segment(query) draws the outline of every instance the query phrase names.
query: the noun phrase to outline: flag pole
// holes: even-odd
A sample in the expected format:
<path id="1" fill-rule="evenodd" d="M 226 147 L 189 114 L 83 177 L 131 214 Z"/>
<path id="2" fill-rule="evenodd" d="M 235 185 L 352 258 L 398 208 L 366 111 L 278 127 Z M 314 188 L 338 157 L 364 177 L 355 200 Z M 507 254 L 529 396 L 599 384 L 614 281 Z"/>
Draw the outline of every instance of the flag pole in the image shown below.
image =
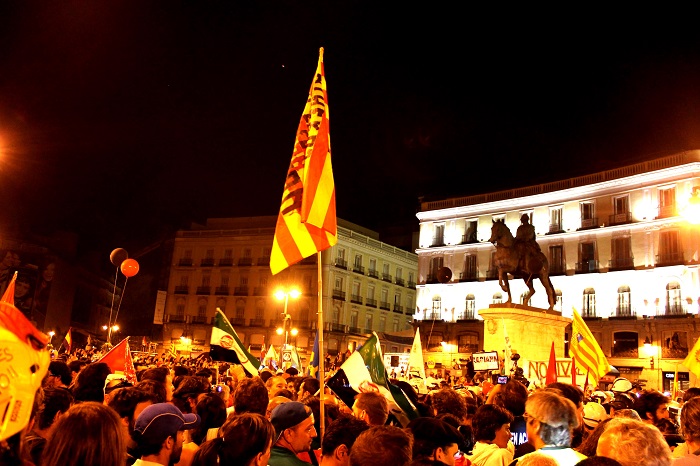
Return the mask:
<path id="1" fill-rule="evenodd" d="M 317 330 L 318 334 L 319 369 L 320 391 L 320 438 L 324 438 L 325 428 L 325 360 L 323 340 L 323 332 L 324 324 L 322 298 L 322 256 L 321 251 L 317 251 L 317 269 L 318 279 L 317 290 L 318 312 L 318 326 Z"/>

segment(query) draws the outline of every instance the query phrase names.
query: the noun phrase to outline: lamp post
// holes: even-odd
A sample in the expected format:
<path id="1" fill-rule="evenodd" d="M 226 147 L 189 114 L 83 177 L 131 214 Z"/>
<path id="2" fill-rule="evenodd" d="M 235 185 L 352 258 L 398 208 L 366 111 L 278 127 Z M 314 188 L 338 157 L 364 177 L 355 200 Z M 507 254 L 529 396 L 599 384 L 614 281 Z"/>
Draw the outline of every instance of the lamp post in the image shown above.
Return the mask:
<path id="1" fill-rule="evenodd" d="M 291 351 L 287 348 L 289 340 L 289 334 L 291 330 L 294 337 L 299 331 L 291 328 L 291 317 L 288 311 L 289 298 L 296 299 L 302 294 L 297 288 L 292 288 L 287 290 L 283 289 L 278 289 L 275 293 L 275 297 L 279 300 L 284 300 L 284 307 L 282 315 L 283 317 L 283 327 L 277 329 L 277 332 L 280 336 L 284 332 L 285 338 L 283 349 L 281 352 L 282 362 L 282 368 L 285 369 L 291 366 Z"/>
<path id="2" fill-rule="evenodd" d="M 103 330 L 107 331 L 107 344 L 110 349 L 112 345 L 111 342 L 111 337 L 113 332 L 117 332 L 119 330 L 119 326 L 117 324 L 111 325 L 113 326 L 103 325 L 102 328 Z"/>
<path id="3" fill-rule="evenodd" d="M 47 345 L 51 348 L 53 348 L 52 341 L 54 334 L 55 336 L 55 331 L 51 330 L 53 331 L 49 331 L 48 334 L 50 336 L 49 345 Z"/>

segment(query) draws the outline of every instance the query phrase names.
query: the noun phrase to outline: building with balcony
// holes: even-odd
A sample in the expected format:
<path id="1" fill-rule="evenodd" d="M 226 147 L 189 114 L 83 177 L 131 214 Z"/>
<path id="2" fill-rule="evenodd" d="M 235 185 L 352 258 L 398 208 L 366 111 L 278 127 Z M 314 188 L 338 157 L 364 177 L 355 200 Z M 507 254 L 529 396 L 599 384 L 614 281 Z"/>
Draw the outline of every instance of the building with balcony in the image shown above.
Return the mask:
<path id="1" fill-rule="evenodd" d="M 700 151 L 687 151 L 615 169 L 548 183 L 477 195 L 422 203 L 418 217 L 420 224 L 418 259 L 417 311 L 413 318 L 420 324 L 426 350 L 442 351 L 446 343 L 452 345 L 462 358 L 482 345 L 484 328 L 477 310 L 506 302 L 507 295 L 498 284 L 498 274 L 493 262 L 495 248 L 489 241 L 493 221 L 503 219 L 514 235 L 523 214 L 529 215 L 537 233 L 537 241 L 548 260 L 552 283 L 556 291 L 556 310 L 570 318 L 574 306 L 585 319 L 612 364 L 631 379 L 646 381 L 650 387 L 668 388 L 668 375 L 687 354 L 700 334 L 696 324 L 700 299 L 700 279 L 698 275 L 700 228 L 689 221 L 700 200 L 696 201 L 700 185 Z M 537 279 L 534 284 L 536 292 L 529 303 L 521 302 L 527 288 L 523 280 L 510 280 L 513 302 L 547 309 L 547 295 Z M 686 372 L 681 375 L 687 381 L 691 380 Z"/>
<path id="2" fill-rule="evenodd" d="M 303 361 L 310 352 L 313 345 L 317 326 L 317 256 L 312 256 L 272 277 L 269 266 L 276 216 L 208 219 L 205 225 L 193 225 L 191 229 L 178 231 L 174 243 L 163 321 L 163 343 L 167 348 L 174 341 L 178 351 L 195 353 L 208 350 L 213 318 L 217 307 L 224 311 L 246 346 L 256 354 L 263 344 L 281 346 L 285 336 L 277 334 L 276 329 L 282 327 L 283 303 L 274 297 L 275 290 L 297 288 L 302 292 L 301 298 L 288 301 L 288 311 L 298 332 L 294 339 Z M 413 340 L 401 334 L 407 330 L 411 333 L 416 293 L 417 255 L 379 241 L 377 233 L 338 218 L 338 244 L 321 253 L 323 279 L 322 302 L 324 313 L 324 344 L 331 355 L 341 353 L 362 343 L 372 331 L 378 331 L 386 352 L 403 352 L 410 349 Z"/>

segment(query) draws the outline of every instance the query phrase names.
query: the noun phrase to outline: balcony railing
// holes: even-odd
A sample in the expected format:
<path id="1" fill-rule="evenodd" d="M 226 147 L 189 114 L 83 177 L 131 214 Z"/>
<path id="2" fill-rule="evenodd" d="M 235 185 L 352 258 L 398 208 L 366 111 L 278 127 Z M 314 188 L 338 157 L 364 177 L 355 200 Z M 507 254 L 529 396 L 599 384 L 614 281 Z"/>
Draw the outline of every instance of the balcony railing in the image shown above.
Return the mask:
<path id="1" fill-rule="evenodd" d="M 298 327 L 296 328 L 306 329 L 310 329 L 311 327 L 311 325 L 308 319 L 306 320 L 298 320 L 294 321 L 294 326 Z"/>
<path id="2" fill-rule="evenodd" d="M 178 265 L 181 266 L 192 266 L 193 264 L 193 260 L 190 258 L 181 258 L 180 260 L 179 258 Z"/>
<path id="3" fill-rule="evenodd" d="M 345 291 L 333 289 L 332 295 L 333 299 L 336 299 L 345 301 L 346 299 L 346 295 Z"/>
<path id="4" fill-rule="evenodd" d="M 563 232 L 562 224 L 560 223 L 550 223 L 549 226 L 548 233 L 550 234 Z"/>
<path id="5" fill-rule="evenodd" d="M 458 346 L 458 351 L 461 353 L 475 353 L 479 351 L 479 345 L 477 344 L 464 344 Z"/>
<path id="6" fill-rule="evenodd" d="M 262 257 L 258 258 L 256 263 L 257 263 L 258 266 L 269 266 L 270 264 L 270 257 Z"/>
<path id="7" fill-rule="evenodd" d="M 666 218 L 673 217 L 677 215 L 677 206 L 674 204 L 671 205 L 663 206 L 659 206 L 657 219 L 658 218 Z"/>
<path id="8" fill-rule="evenodd" d="M 378 272 L 376 269 L 369 269 L 367 273 L 368 276 L 373 278 L 377 278 L 379 277 Z"/>
<path id="9" fill-rule="evenodd" d="M 683 252 L 676 252 L 670 253 L 660 254 L 656 256 L 656 266 L 681 265 L 684 263 L 684 257 Z"/>
<path id="10" fill-rule="evenodd" d="M 249 324 L 249 326 L 254 327 L 260 327 L 265 326 L 265 319 L 263 318 L 256 318 L 254 319 L 250 319 Z"/>
<path id="11" fill-rule="evenodd" d="M 350 326 L 348 330 L 350 332 L 348 333 L 358 334 L 362 334 L 361 328 L 357 327 Z"/>
<path id="12" fill-rule="evenodd" d="M 489 269 L 486 274 L 486 280 L 491 280 L 498 279 L 498 269 Z"/>
<path id="13" fill-rule="evenodd" d="M 352 294 L 350 300 L 352 303 L 363 304 L 363 300 L 361 296 L 359 295 Z"/>
<path id="14" fill-rule="evenodd" d="M 347 269 L 347 260 L 340 258 L 336 258 L 334 264 L 335 266 L 343 269 Z"/>
<path id="15" fill-rule="evenodd" d="M 405 282 L 403 278 L 396 277 L 395 280 L 395 284 L 399 286 L 405 286 Z"/>
<path id="16" fill-rule="evenodd" d="M 218 286 L 217 288 L 216 286 L 215 293 L 217 295 L 228 295 L 229 293 L 230 288 L 227 286 Z"/>
<path id="17" fill-rule="evenodd" d="M 377 306 L 377 301 L 376 299 L 366 298 L 365 303 L 366 306 L 376 308 Z"/>
<path id="18" fill-rule="evenodd" d="M 598 260 L 588 260 L 576 263 L 576 273 L 589 273 L 598 272 L 599 268 Z"/>
<path id="19" fill-rule="evenodd" d="M 205 316 L 201 316 L 197 315 L 199 316 L 192 316 L 190 322 L 194 324 L 207 324 L 208 322 L 208 318 Z"/>
<path id="20" fill-rule="evenodd" d="M 636 319 L 636 312 L 632 309 L 630 305 L 621 305 L 616 307 L 614 315 L 610 316 L 610 319 Z"/>
<path id="21" fill-rule="evenodd" d="M 221 260 L 220 258 L 218 265 L 224 267 L 224 266 L 228 266 L 229 267 L 233 265 L 233 258 L 222 258 Z"/>
<path id="22" fill-rule="evenodd" d="M 254 295 L 257 296 L 266 296 L 268 293 L 268 288 L 264 286 L 260 286 L 258 287 L 254 287 L 253 292 Z"/>
<path id="23" fill-rule="evenodd" d="M 200 261 L 200 266 L 205 267 L 213 267 L 215 263 L 215 262 L 214 258 L 205 258 Z"/>
<path id="24" fill-rule="evenodd" d="M 248 286 L 240 286 L 234 288 L 234 296 L 248 296 L 249 292 L 249 290 Z"/>
<path id="25" fill-rule="evenodd" d="M 408 281 L 408 288 L 415 289 L 416 287 L 416 282 L 414 281 Z"/>
<path id="26" fill-rule="evenodd" d="M 387 302 L 380 302 L 379 304 L 379 308 L 385 310 L 390 310 L 390 304 Z"/>
<path id="27" fill-rule="evenodd" d="M 197 290 L 196 294 L 201 295 L 207 295 L 211 294 L 211 287 L 209 286 L 199 286 L 198 288 L 197 286 Z"/>
<path id="28" fill-rule="evenodd" d="M 609 261 L 609 270 L 625 270 L 634 268 L 634 262 L 632 257 L 621 257 L 617 258 L 614 258 Z"/>
<path id="29" fill-rule="evenodd" d="M 477 271 L 469 271 L 465 272 L 461 272 L 460 275 L 459 281 L 462 282 L 477 281 L 479 277 Z"/>
<path id="30" fill-rule="evenodd" d="M 253 261 L 252 257 L 241 257 L 243 258 L 239 258 L 237 263 L 239 267 L 240 266 L 252 266 Z"/>
<path id="31" fill-rule="evenodd" d="M 189 286 L 185 285 L 178 285 L 180 286 L 175 286 L 174 294 L 188 294 L 189 292 Z"/>
<path id="32" fill-rule="evenodd" d="M 235 317 L 230 320 L 230 321 L 233 326 L 245 326 L 245 318 L 243 317 Z"/>
<path id="33" fill-rule="evenodd" d="M 353 272 L 364 275 L 365 271 L 365 268 L 361 265 L 358 264 L 354 264 L 353 267 Z"/>
<path id="34" fill-rule="evenodd" d="M 566 273 L 566 269 L 563 262 L 555 262 L 549 264 L 549 274 L 552 275 L 563 275 Z"/>
<path id="35" fill-rule="evenodd" d="M 440 312 L 429 312 L 425 314 L 425 320 L 442 320 L 442 317 Z"/>
<path id="36" fill-rule="evenodd" d="M 324 323 L 324 329 L 327 331 L 336 332 L 340 332 L 345 333 L 347 328 L 347 326 L 342 324 L 334 323 Z"/>
<path id="37" fill-rule="evenodd" d="M 412 316 L 414 313 L 413 309 L 410 307 L 406 307 L 405 314 L 406 315 Z"/>
<path id="38" fill-rule="evenodd" d="M 455 320 L 459 321 L 468 320 L 475 320 L 474 313 L 473 309 L 468 311 L 466 310 L 456 314 L 455 319 Z"/>
<path id="39" fill-rule="evenodd" d="M 463 234 L 462 237 L 461 244 L 470 244 L 477 243 L 479 242 L 475 235 L 471 235 L 471 239 L 468 234 Z"/>
<path id="40" fill-rule="evenodd" d="M 597 217 L 593 217 L 593 218 L 586 219 L 582 219 L 581 221 L 581 225 L 580 229 L 598 228 L 600 225 Z"/>
<path id="41" fill-rule="evenodd" d="M 187 316 L 183 314 L 169 314 L 168 317 L 167 321 L 171 323 L 183 323 L 187 322 Z"/>
<path id="42" fill-rule="evenodd" d="M 398 304 L 394 304 L 392 310 L 393 312 L 401 314 L 403 313 L 403 306 Z"/>
<path id="43" fill-rule="evenodd" d="M 584 319 L 587 318 L 593 319 L 598 317 L 594 308 L 586 307 L 585 306 L 582 310 L 582 316 Z"/>
<path id="44" fill-rule="evenodd" d="M 665 307 L 665 315 L 669 316 L 670 315 L 686 315 L 687 313 L 686 309 L 685 308 L 682 303 L 670 303 L 672 304 L 667 304 Z"/>
<path id="45" fill-rule="evenodd" d="M 392 281 L 392 275 L 386 273 L 382 273 L 382 280 L 391 283 Z"/>
<path id="46" fill-rule="evenodd" d="M 443 246 L 445 245 L 444 240 L 444 236 L 435 236 L 432 241 L 431 246 L 432 247 L 438 247 Z"/>
<path id="47" fill-rule="evenodd" d="M 611 225 L 618 225 L 622 224 L 631 223 L 633 220 L 631 212 L 627 212 L 625 213 L 621 213 L 609 215 L 609 219 L 608 224 Z"/>

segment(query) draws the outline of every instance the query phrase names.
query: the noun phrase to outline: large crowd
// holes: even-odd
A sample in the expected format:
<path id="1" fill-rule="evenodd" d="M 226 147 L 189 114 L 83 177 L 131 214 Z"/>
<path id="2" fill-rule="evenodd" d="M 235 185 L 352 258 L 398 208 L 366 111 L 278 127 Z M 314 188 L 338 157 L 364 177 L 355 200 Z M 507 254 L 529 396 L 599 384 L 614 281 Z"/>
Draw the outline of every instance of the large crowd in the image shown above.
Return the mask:
<path id="1" fill-rule="evenodd" d="M 136 380 L 112 372 L 107 364 L 82 351 L 71 355 L 62 354 L 51 361 L 33 400 L 33 408 L 26 424 L 16 429 L 3 430 L 0 464 L 47 466 L 259 465 L 389 466 L 420 465 L 495 466 L 572 465 L 679 466 L 700 464 L 700 388 L 689 388 L 677 402 L 656 391 L 646 391 L 620 377 L 609 392 L 589 392 L 567 383 L 555 383 L 533 389 L 514 377 L 499 385 L 486 374 L 443 382 L 425 393 L 419 393 L 405 380 L 392 380 L 408 396 L 419 415 L 403 426 L 392 413 L 392 403 L 376 391 L 360 392 L 348 407 L 329 391 L 321 398 L 319 380 L 299 374 L 296 369 L 262 370 L 253 378 L 242 366 L 199 359 L 148 357 L 135 361 Z M 325 429 L 321 436 L 321 399 Z M 4 412 L 5 424 L 14 413 Z M 0 378 L 0 399 L 4 387 Z"/>

